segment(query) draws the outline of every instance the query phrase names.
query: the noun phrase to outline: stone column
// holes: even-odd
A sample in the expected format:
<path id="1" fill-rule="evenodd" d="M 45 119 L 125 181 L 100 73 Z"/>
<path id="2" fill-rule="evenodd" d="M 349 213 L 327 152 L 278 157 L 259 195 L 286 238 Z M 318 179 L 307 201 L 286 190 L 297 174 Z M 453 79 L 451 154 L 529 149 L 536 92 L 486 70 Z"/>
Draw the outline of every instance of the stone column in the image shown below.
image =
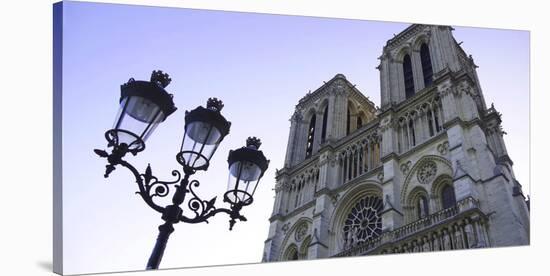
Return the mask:
<path id="1" fill-rule="evenodd" d="M 466 221 L 464 226 L 465 238 L 467 242 L 468 248 L 473 248 L 477 247 L 478 242 L 475 237 L 474 229 L 471 223 L 468 218 L 468 221 Z"/>
<path id="2" fill-rule="evenodd" d="M 335 93 L 331 92 L 329 92 L 328 103 L 328 110 L 327 123 L 326 136 L 326 140 L 329 141 L 335 139 L 335 125 L 337 121 L 337 113 L 336 115 L 337 110 L 335 106 L 336 102 L 336 97 Z"/>
<path id="3" fill-rule="evenodd" d="M 439 35 L 438 32 L 434 30 L 434 27 L 437 28 L 436 26 L 432 27 L 431 26 L 430 39 L 428 46 L 431 56 L 431 60 L 433 68 L 433 72 L 434 74 L 444 69 L 445 65 L 445 63 L 443 60 L 440 47 L 438 37 L 439 39 Z"/>
<path id="4" fill-rule="evenodd" d="M 389 70 L 389 61 L 388 56 L 387 54 L 383 54 L 380 58 L 381 62 L 377 69 L 379 69 L 380 73 L 380 78 L 381 100 L 381 107 L 384 108 L 391 103 L 392 100 L 390 91 Z"/>
<path id="5" fill-rule="evenodd" d="M 384 232 L 391 231 L 403 225 L 403 216 L 400 195 L 402 176 L 398 166 L 398 162 L 395 158 L 391 158 L 384 162 L 383 171 L 379 179 L 382 184 L 383 194 L 384 208 L 381 214 L 382 216 L 382 231 Z"/>
<path id="6" fill-rule="evenodd" d="M 323 118 L 323 112 L 321 111 L 317 111 L 316 114 L 315 130 L 314 135 L 313 147 L 312 151 L 312 155 L 316 153 L 318 151 L 321 144 L 322 132 L 322 128 L 323 122 L 322 124 Z"/>
<path id="7" fill-rule="evenodd" d="M 304 160 L 305 159 L 307 140 L 307 136 L 308 132 L 309 122 L 304 122 L 306 121 L 302 120 L 298 122 L 297 123 L 298 127 L 297 128 L 296 139 L 293 141 L 295 141 L 293 157 L 294 157 L 292 164 L 294 165 Z"/>
<path id="8" fill-rule="evenodd" d="M 295 153 L 295 144 L 297 143 L 297 139 L 296 134 L 298 130 L 299 122 L 302 118 L 302 115 L 297 111 L 296 110 L 293 116 L 292 116 L 290 120 L 291 124 L 290 128 L 286 154 L 285 161 L 285 167 L 290 167 L 294 164 L 292 162 L 293 160 L 293 156 Z"/>
<path id="9" fill-rule="evenodd" d="M 413 73 L 413 76 L 415 88 L 415 92 L 422 90 L 425 86 L 424 85 L 424 80 L 422 66 L 420 52 L 419 50 L 413 50 L 412 53 L 411 57 Z"/>
<path id="10" fill-rule="evenodd" d="M 281 230 L 282 226 L 282 222 L 278 219 L 271 221 L 269 230 L 268 237 L 264 243 L 264 251 L 262 261 L 278 261 L 278 257 L 280 253 L 280 246 L 284 235 Z"/>
<path id="11" fill-rule="evenodd" d="M 308 259 L 316 259 L 328 257 L 329 251 L 328 253 L 329 229 L 329 216 L 332 210 L 331 205 L 330 199 L 327 194 L 323 194 L 318 197 L 316 201 L 315 212 L 313 215 L 313 225 L 312 223 L 313 232 L 312 239 L 308 249 Z"/>

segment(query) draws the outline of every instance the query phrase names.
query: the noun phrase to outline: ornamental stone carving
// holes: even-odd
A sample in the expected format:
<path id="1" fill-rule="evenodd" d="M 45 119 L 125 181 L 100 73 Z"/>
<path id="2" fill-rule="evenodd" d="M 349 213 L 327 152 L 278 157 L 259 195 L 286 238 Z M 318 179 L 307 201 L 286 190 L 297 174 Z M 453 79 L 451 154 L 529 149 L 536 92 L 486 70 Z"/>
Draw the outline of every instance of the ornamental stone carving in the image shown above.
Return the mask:
<path id="1" fill-rule="evenodd" d="M 410 168 L 412 163 L 410 162 L 412 161 L 408 161 L 405 163 L 401 164 L 400 169 L 401 170 L 403 174 L 407 174 Z"/>
<path id="2" fill-rule="evenodd" d="M 446 155 L 448 153 L 449 143 L 446 141 L 442 143 L 437 146 L 437 148 L 438 152 L 442 155 Z"/>
<path id="3" fill-rule="evenodd" d="M 286 234 L 289 228 L 289 224 L 291 223 L 287 223 L 283 225 L 282 228 L 284 234 Z"/>
<path id="4" fill-rule="evenodd" d="M 420 183 L 425 184 L 429 183 L 431 181 L 435 178 L 437 171 L 437 166 L 435 162 L 431 161 L 426 161 L 419 169 L 417 173 L 417 178 Z"/>
<path id="5" fill-rule="evenodd" d="M 307 234 L 308 230 L 308 225 L 305 223 L 301 223 L 303 224 L 299 225 L 295 232 L 295 240 L 299 242 L 302 241 Z"/>
<path id="6" fill-rule="evenodd" d="M 381 172 L 377 175 L 378 180 L 382 182 L 384 179 L 384 175 L 383 171 Z"/>

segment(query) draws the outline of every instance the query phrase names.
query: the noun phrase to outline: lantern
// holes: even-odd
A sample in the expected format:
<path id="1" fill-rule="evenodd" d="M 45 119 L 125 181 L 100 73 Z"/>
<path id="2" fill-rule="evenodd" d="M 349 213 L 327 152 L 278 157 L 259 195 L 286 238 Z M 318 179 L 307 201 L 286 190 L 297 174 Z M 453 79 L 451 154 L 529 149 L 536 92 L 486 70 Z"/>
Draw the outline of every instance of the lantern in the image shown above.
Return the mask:
<path id="1" fill-rule="evenodd" d="M 210 160 L 221 142 L 229 132 L 231 123 L 222 116 L 220 112 L 223 107 L 223 102 L 215 98 L 209 98 L 207 104 L 206 108 L 200 106 L 190 112 L 186 112 L 185 119 L 185 132 L 180 151 L 177 155 L 177 161 L 188 171 L 204 170 L 208 168 Z"/>
<path id="2" fill-rule="evenodd" d="M 240 205 L 245 206 L 252 203 L 254 194 L 258 184 L 264 173 L 267 170 L 269 162 L 264 155 L 263 152 L 258 150 L 262 142 L 257 137 L 249 137 L 246 142 L 246 146 L 239 149 L 230 151 L 228 159 L 229 169 L 228 190 L 224 196 L 224 200 L 234 205 Z"/>
<path id="3" fill-rule="evenodd" d="M 177 109 L 174 104 L 172 97 L 164 88 L 172 81 L 167 74 L 159 70 L 153 72 L 151 76 L 150 82 L 144 81 L 136 81 L 132 78 L 126 83 L 121 86 L 120 107 L 112 129 L 106 132 L 105 136 L 109 143 L 109 146 L 121 147 L 135 154 L 145 148 L 145 142 L 157 126 L 158 124 L 162 122 Z"/>

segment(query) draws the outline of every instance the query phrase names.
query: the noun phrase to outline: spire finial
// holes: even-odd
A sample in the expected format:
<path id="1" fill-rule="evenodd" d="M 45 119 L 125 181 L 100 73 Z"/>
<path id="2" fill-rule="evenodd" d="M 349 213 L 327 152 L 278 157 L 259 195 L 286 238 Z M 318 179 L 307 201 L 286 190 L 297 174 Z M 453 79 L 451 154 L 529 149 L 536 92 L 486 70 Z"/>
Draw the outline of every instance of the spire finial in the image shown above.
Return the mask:
<path id="1" fill-rule="evenodd" d="M 259 149 L 259 148 L 261 145 L 262 144 L 260 139 L 254 136 L 250 137 L 249 136 L 247 140 L 246 141 L 246 146 L 250 148 Z"/>
<path id="2" fill-rule="evenodd" d="M 150 81 L 156 83 L 160 86 L 164 88 L 170 84 L 171 80 L 171 79 L 167 73 L 163 73 L 162 70 L 154 70 L 151 75 Z"/>
<path id="3" fill-rule="evenodd" d="M 222 110 L 224 106 L 223 102 L 215 97 L 211 98 L 209 98 L 207 102 L 207 108 L 218 112 Z"/>

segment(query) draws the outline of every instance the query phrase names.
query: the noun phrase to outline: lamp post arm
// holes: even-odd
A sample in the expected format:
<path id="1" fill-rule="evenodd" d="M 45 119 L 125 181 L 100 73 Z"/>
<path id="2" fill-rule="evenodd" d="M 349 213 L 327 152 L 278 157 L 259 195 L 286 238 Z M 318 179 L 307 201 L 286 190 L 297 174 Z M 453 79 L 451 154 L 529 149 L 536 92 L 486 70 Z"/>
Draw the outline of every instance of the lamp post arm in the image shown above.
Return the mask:
<path id="1" fill-rule="evenodd" d="M 155 177 L 151 175 L 151 170 L 149 164 L 145 174 L 140 174 L 135 167 L 134 167 L 126 161 L 120 160 L 119 164 L 130 170 L 134 176 L 139 189 L 136 193 L 140 195 L 146 204 L 159 213 L 163 213 L 165 208 L 158 205 L 152 200 L 152 196 L 159 195 L 168 194 L 168 186 L 163 182 L 159 182 Z M 151 195 L 150 191 L 152 187 L 156 185 L 156 183 L 159 183 L 157 189 L 155 189 L 155 193 Z M 156 180 L 151 184 L 150 180 Z M 145 183 L 143 182 L 145 178 Z M 178 179 L 176 182 L 180 180 Z"/>
<path id="2" fill-rule="evenodd" d="M 120 149 L 115 147 L 115 148 L 111 154 L 109 154 L 105 151 L 96 149 L 94 152 L 101 157 L 107 158 L 108 162 L 106 169 L 105 177 L 108 177 L 115 168 L 116 165 L 120 165 L 128 169 L 134 176 L 136 183 L 138 186 L 139 191 L 135 193 L 140 195 L 147 205 L 151 207 L 154 210 L 160 213 L 164 213 L 165 208 L 158 205 L 153 201 L 153 197 L 157 196 L 160 197 L 166 197 L 169 193 L 169 185 L 178 183 L 181 178 L 181 173 L 176 170 L 172 170 L 172 175 L 176 177 L 176 179 L 172 181 L 162 181 L 153 175 L 150 165 L 147 166 L 144 174 L 140 174 L 134 166 L 122 159 L 126 152 L 124 149 Z"/>
<path id="3" fill-rule="evenodd" d="M 185 187 L 185 191 L 191 193 L 191 197 L 187 203 L 189 209 L 194 212 L 195 216 L 191 217 L 187 217 L 182 213 L 179 218 L 180 221 L 186 223 L 192 223 L 192 224 L 205 222 L 208 223 L 208 219 L 213 216 L 219 213 L 227 213 L 230 217 L 230 230 L 232 230 L 233 226 L 236 222 L 237 219 L 242 221 L 246 221 L 247 219 L 239 213 L 244 204 L 231 204 L 230 209 L 224 208 L 216 208 L 214 205 L 217 197 L 215 197 L 208 201 L 202 199 L 194 192 L 193 188 L 199 186 L 200 182 L 196 180 L 192 180 L 191 182 L 187 183 L 187 181 L 182 181 L 182 186 Z"/>
<path id="4" fill-rule="evenodd" d="M 239 210 L 238 210 L 234 208 L 230 209 L 222 208 L 217 208 L 219 209 L 214 209 L 211 211 L 201 216 L 197 216 L 192 218 L 189 218 L 185 216 L 184 215 L 180 216 L 180 221 L 184 222 L 185 223 L 200 223 L 204 222 L 208 223 L 208 219 L 213 216 L 214 216 L 219 213 L 225 213 L 229 215 L 230 217 L 230 228 L 228 229 L 232 230 L 233 227 L 237 220 L 243 221 L 247 221 L 246 217 L 242 215 L 240 215 Z"/>

